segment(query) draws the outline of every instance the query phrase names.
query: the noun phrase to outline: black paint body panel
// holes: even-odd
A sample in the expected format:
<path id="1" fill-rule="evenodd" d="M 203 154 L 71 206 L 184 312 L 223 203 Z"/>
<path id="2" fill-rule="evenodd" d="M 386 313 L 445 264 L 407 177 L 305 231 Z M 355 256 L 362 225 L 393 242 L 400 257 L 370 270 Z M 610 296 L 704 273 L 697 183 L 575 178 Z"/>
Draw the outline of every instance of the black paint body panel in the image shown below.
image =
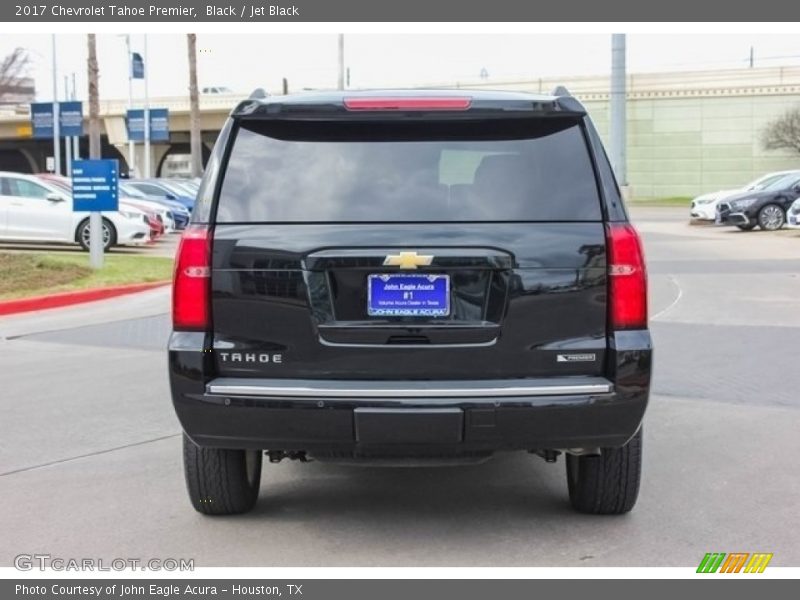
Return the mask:
<path id="1" fill-rule="evenodd" d="M 638 431 L 648 402 L 652 364 L 652 344 L 648 330 L 613 331 L 608 328 L 606 223 L 628 221 L 615 179 L 596 130 L 575 98 L 477 93 L 472 108 L 464 113 L 347 113 L 339 95 L 247 100 L 234 110 L 212 155 L 192 222 L 208 224 L 212 233 L 211 326 L 208 332 L 173 332 L 169 344 L 169 371 L 174 406 L 184 431 L 201 446 L 306 451 L 312 455 L 347 458 L 487 455 L 495 451 L 611 447 L 623 445 Z M 521 118 L 570 118 L 580 122 L 591 156 L 602 215 L 597 221 L 358 223 L 214 223 L 214 216 L 230 148 L 239 123 L 247 119 L 303 120 L 351 119 L 434 120 L 506 119 Z M 424 398 L 286 398 L 214 395 L 206 388 L 211 379 L 232 378 L 360 381 L 447 381 L 490 379 L 606 378 L 613 388 L 608 393 L 519 397 Z M 397 267 L 384 267 L 386 257 L 403 250 L 434 256 L 432 263 L 412 272 L 446 273 L 451 277 L 451 314 L 437 318 L 370 318 L 366 313 L 366 277 L 371 273 L 396 272 Z M 435 95 L 471 93 L 460 90 Z"/>
<path id="2" fill-rule="evenodd" d="M 606 288 L 604 229 L 602 223 L 515 223 L 511 224 L 280 225 L 216 226 L 212 273 L 215 371 L 217 375 L 322 379 L 467 379 L 475 375 L 487 378 L 601 374 L 605 366 Z M 453 283 L 453 314 L 447 318 L 370 318 L 366 316 L 366 275 L 393 270 L 382 266 L 385 255 L 408 247 L 435 256 L 432 264 L 414 272 L 450 273 Z M 281 352 L 281 364 L 220 360 L 220 352 Z M 569 351 L 595 353 L 593 362 L 556 363 L 557 354 Z M 328 257 L 341 255 L 336 261 L 315 259 L 323 250 Z M 445 247 L 459 261 L 437 249 Z M 359 257 L 349 254 L 359 247 Z"/>

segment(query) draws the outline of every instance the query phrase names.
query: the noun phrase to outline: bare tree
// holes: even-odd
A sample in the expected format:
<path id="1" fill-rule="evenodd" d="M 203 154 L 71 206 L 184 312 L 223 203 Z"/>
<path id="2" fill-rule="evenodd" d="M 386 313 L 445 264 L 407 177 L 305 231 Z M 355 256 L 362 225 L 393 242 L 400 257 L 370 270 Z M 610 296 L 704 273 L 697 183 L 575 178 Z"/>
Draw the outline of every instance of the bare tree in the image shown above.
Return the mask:
<path id="1" fill-rule="evenodd" d="M 198 91 L 196 49 L 196 34 L 187 34 L 187 41 L 189 68 L 190 121 L 190 135 L 191 177 L 199 177 L 202 172 L 202 147 L 200 121 L 199 96 Z"/>
<path id="2" fill-rule="evenodd" d="M 7 95 L 15 93 L 20 87 L 30 65 L 30 58 L 27 52 L 22 48 L 18 47 L 0 61 L 0 102 Z"/>
<path id="3" fill-rule="evenodd" d="M 795 152 L 800 153 L 800 107 L 789 110 L 779 117 L 767 124 L 763 132 L 763 145 L 768 150 L 787 149 Z"/>
<path id="4" fill-rule="evenodd" d="M 101 142 L 99 98 L 99 68 L 97 58 L 96 34 L 87 34 L 88 50 L 88 59 L 87 63 L 88 75 L 89 124 L 88 132 L 89 138 L 89 159 L 97 159 L 101 158 Z"/>

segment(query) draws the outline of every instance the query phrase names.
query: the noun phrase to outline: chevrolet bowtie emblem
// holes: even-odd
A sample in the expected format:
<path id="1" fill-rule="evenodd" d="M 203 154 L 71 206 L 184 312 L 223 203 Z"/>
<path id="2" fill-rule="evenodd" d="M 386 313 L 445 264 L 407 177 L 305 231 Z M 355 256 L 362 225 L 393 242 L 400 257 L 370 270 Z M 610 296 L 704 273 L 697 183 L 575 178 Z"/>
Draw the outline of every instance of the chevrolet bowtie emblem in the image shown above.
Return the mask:
<path id="1" fill-rule="evenodd" d="M 420 255 L 415 251 L 409 252 L 403 251 L 395 255 L 387 255 L 383 264 L 385 266 L 396 266 L 402 269 L 416 269 L 420 266 L 427 266 L 431 264 L 433 260 L 433 255 Z"/>

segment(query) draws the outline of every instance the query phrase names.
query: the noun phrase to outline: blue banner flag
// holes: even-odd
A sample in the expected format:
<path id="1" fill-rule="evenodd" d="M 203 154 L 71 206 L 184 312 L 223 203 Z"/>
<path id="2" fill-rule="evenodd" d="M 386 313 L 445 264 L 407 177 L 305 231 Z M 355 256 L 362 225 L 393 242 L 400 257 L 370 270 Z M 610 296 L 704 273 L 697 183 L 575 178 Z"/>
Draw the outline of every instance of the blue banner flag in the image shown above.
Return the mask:
<path id="1" fill-rule="evenodd" d="M 59 115 L 60 137 L 83 136 L 83 126 L 82 103 L 75 101 L 59 102 Z M 37 139 L 53 138 L 53 103 L 31 103 L 31 114 L 32 136 Z"/>
<path id="2" fill-rule="evenodd" d="M 144 79 L 144 71 L 145 67 L 143 58 L 139 53 L 133 52 L 131 55 L 131 77 L 134 79 Z"/>
<path id="3" fill-rule="evenodd" d="M 59 109 L 60 137 L 83 136 L 83 124 L 82 103 L 77 101 L 71 101 L 69 102 L 59 102 Z"/>
<path id="4" fill-rule="evenodd" d="M 150 121 L 150 140 L 156 142 L 169 141 L 169 118 L 168 109 L 156 108 L 149 109 Z M 126 124 L 129 141 L 140 142 L 144 141 L 144 109 L 132 109 L 127 111 Z"/>

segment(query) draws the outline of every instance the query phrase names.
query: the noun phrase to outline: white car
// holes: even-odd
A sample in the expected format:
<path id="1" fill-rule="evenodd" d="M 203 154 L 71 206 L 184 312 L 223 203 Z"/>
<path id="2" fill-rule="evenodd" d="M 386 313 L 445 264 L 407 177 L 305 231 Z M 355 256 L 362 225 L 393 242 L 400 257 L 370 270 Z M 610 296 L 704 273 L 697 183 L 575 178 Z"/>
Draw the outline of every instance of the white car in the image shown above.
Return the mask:
<path id="1" fill-rule="evenodd" d="M 79 243 L 87 251 L 89 240 L 89 212 L 73 212 L 72 197 L 64 189 L 31 175 L 0 171 L 0 241 Z M 119 212 L 102 212 L 104 246 L 106 250 L 115 245 L 145 245 L 150 239 L 150 229 L 144 212 L 121 201 Z"/>
<path id="2" fill-rule="evenodd" d="M 790 207 L 787 212 L 787 216 L 786 225 L 789 228 L 800 228 L 800 197 L 794 201 Z"/>
<path id="3" fill-rule="evenodd" d="M 215 94 L 233 94 L 234 92 L 229 87 L 223 86 L 210 86 L 208 87 L 203 87 L 201 91 L 202 94 L 206 94 L 210 95 Z"/>
<path id="4" fill-rule="evenodd" d="M 136 208 L 155 213 L 164 225 L 165 233 L 173 233 L 177 230 L 172 213 L 169 208 L 160 203 L 143 199 L 124 196 L 120 198 L 120 202 Z"/>
<path id="5" fill-rule="evenodd" d="M 722 190 L 701 195 L 692 200 L 689 218 L 699 220 L 714 221 L 716 217 L 716 212 L 717 204 L 721 201 L 746 191 L 754 191 L 762 189 L 771 183 L 780 179 L 784 176 L 800 172 L 795 170 L 784 171 L 769 173 L 749 183 L 741 188 L 736 189 Z"/>

